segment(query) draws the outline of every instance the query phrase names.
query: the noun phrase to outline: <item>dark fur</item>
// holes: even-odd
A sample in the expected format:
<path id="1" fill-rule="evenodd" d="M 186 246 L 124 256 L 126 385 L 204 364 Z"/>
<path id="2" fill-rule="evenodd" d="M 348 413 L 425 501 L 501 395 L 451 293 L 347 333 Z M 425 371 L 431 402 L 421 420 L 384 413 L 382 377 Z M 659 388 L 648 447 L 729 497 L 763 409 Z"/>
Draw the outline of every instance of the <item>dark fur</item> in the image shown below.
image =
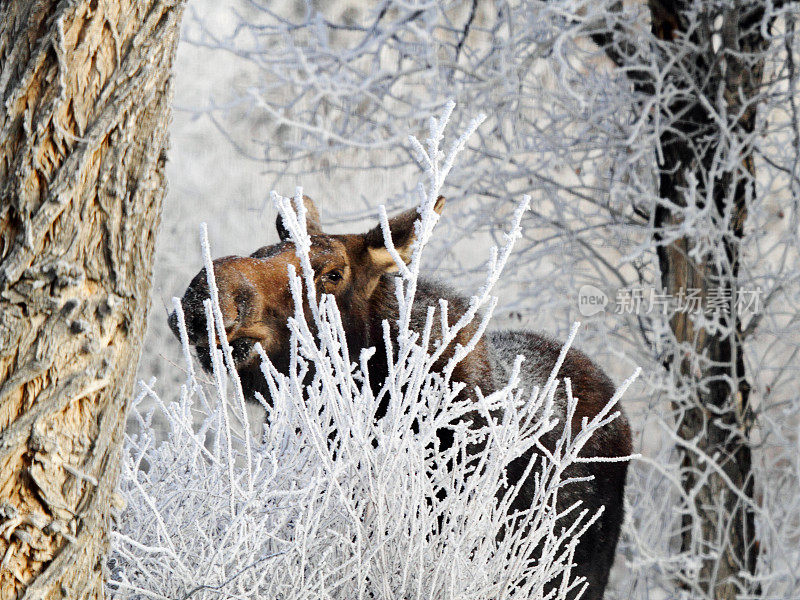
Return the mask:
<path id="1" fill-rule="evenodd" d="M 577 510 L 589 509 L 592 513 L 604 506 L 603 515 L 582 537 L 575 554 L 576 567 L 572 574 L 586 577 L 589 585 L 583 599 L 598 600 L 602 598 L 613 562 L 624 514 L 624 489 L 628 462 L 575 464 L 566 471 L 567 478 L 593 476 L 592 481 L 571 484 L 564 487 L 559 496 L 558 506 L 561 511 L 581 499 L 583 505 Z M 467 383 L 464 393 L 471 394 L 477 386 L 486 395 L 507 384 L 517 354 L 526 357 L 521 374 L 521 387 L 529 391 L 546 383 L 561 351 L 562 344 L 538 333 L 523 331 L 492 331 L 464 361 L 453 379 Z M 572 424 L 572 432 L 578 433 L 584 415 L 590 419 L 604 407 L 614 394 L 615 387 L 603 371 L 579 350 L 571 349 L 567 353 L 558 378 L 570 378 L 573 394 L 579 400 Z M 594 434 L 582 451 L 582 456 L 622 457 L 631 454 L 631 434 L 626 418 L 623 415 Z M 423 280 L 419 284 L 415 305 L 412 312 L 415 330 L 422 330 L 428 306 L 438 306 L 439 297 L 448 300 L 450 320 L 453 324 L 467 306 L 466 300 L 441 284 Z M 370 336 L 354 347 L 382 346 L 381 319 L 387 319 L 393 324 L 396 318 L 396 301 L 388 280 L 382 287 L 382 293 L 372 308 L 376 316 L 370 320 Z M 520 480 L 530 458 L 529 454 L 509 464 L 508 479 L 512 485 Z M 566 418 L 566 393 L 562 382 L 556 393 L 556 415 L 562 424 Z M 531 504 L 533 489 L 532 484 L 518 496 L 513 505 L 513 510 L 524 510 Z M 382 382 L 387 372 L 383 353 L 378 353 L 383 363 L 370 365 L 377 384 Z M 544 446 L 552 449 L 563 431 L 558 427 L 543 438 Z M 472 334 L 471 328 L 460 336 L 459 341 L 465 344 Z M 356 340 L 347 340 L 351 349 Z M 438 309 L 434 322 L 438 322 Z"/>
<path id="2" fill-rule="evenodd" d="M 235 324 L 228 333 L 237 356 L 239 372 L 247 395 L 257 391 L 269 398 L 257 361 L 250 359 L 254 339 L 238 336 L 236 326 L 269 323 L 269 344 L 264 347 L 277 368 L 284 371 L 288 368 L 288 330 L 284 324 L 291 311 L 291 299 L 279 295 L 273 260 L 283 265 L 293 261 L 293 245 L 287 242 L 260 249 L 246 260 L 227 257 L 214 263 L 223 311 Z M 374 268 L 370 251 L 383 243 L 375 230 L 363 236 L 313 236 L 312 248 L 318 248 L 312 262 L 318 278 L 344 260 L 350 270 L 349 281 L 325 290 L 337 296 L 352 358 L 364 347 L 383 347 L 382 321 L 387 320 L 394 332 L 398 315 L 392 275 L 377 273 L 374 285 L 366 285 L 361 275 Z M 559 494 L 560 510 L 579 500 L 592 511 L 605 507 L 602 517 L 585 533 L 576 550 L 574 575 L 586 576 L 589 584 L 584 600 L 601 600 L 612 564 L 623 518 L 623 501 L 627 462 L 576 464 L 569 468 L 567 477 L 593 476 L 593 480 L 566 485 Z M 560 352 L 562 344 L 534 332 L 497 331 L 488 333 L 455 371 L 453 379 L 467 384 L 462 393 L 471 398 L 477 386 L 487 395 L 507 383 L 516 355 L 525 355 L 520 385 L 527 390 L 545 384 Z M 591 418 L 604 407 L 615 391 L 608 377 L 586 355 L 574 349 L 568 352 L 558 377 L 571 379 L 573 395 L 580 400 L 571 426 L 576 433 L 584 416 Z M 210 368 L 202 301 L 208 295 L 204 270 L 192 282 L 182 300 L 190 341 L 196 346 L 203 367 Z M 466 309 L 468 301 L 442 284 L 420 279 L 412 317 L 412 328 L 422 330 L 428 306 L 438 307 L 440 298 L 447 299 L 451 325 Z M 581 453 L 585 456 L 622 457 L 631 454 L 631 436 L 626 418 L 622 415 L 593 435 Z M 378 350 L 370 361 L 371 384 L 377 393 L 388 372 L 385 353 Z M 410 244 L 409 226 L 414 220 L 408 213 L 392 221 L 392 235 L 396 245 Z M 519 482 L 531 455 L 515 460 L 508 467 L 509 483 Z M 563 424 L 566 417 L 566 397 L 562 383 L 556 395 L 556 415 Z M 516 498 L 513 508 L 521 511 L 531 504 L 532 485 Z M 545 436 L 544 445 L 552 448 L 562 431 L 559 427 Z M 457 341 L 463 344 L 473 336 L 477 323 L 462 330 Z M 440 361 L 442 367 L 452 354 L 452 346 Z M 432 339 L 439 337 L 437 313 Z M 383 403 L 375 417 L 382 417 L 387 407 Z M 176 331 L 175 314 L 170 317 L 170 326 Z M 269 277 L 260 277 L 267 268 L 273 269 Z M 360 292 L 370 288 L 369 297 Z M 447 446 L 446 432 L 441 441 Z M 318 287 L 325 287 L 322 278 Z"/>

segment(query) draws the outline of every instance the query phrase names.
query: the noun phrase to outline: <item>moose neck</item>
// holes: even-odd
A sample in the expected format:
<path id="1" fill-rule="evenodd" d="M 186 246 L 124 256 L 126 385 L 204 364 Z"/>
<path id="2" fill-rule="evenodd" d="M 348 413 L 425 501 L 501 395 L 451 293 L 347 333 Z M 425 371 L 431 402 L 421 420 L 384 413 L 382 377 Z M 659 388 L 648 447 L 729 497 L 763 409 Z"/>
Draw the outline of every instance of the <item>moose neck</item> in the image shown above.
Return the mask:
<path id="1" fill-rule="evenodd" d="M 394 275 L 382 277 L 371 298 L 365 314 L 352 315 L 347 327 L 349 349 L 353 358 L 364 348 L 373 346 L 378 350 L 370 361 L 370 381 L 373 389 L 376 393 L 383 384 L 388 373 L 388 367 L 383 334 L 383 320 L 388 322 L 392 339 L 396 339 L 398 327 L 399 310 L 395 292 Z M 430 280 L 419 279 L 411 315 L 411 329 L 422 332 L 427 318 L 428 307 L 432 306 L 436 308 L 431 336 L 432 340 L 440 339 L 442 334 L 439 300 L 444 298 L 448 305 L 448 321 L 452 326 L 470 306 L 467 300 L 446 286 Z M 453 373 L 453 379 L 466 384 L 462 394 L 472 396 L 476 387 L 480 387 L 484 394 L 490 393 L 496 389 L 490 362 L 487 341 L 482 338 L 471 353 L 459 363 Z M 456 344 L 467 345 L 477 330 L 478 322 L 474 322 L 461 330 L 436 363 L 435 368 L 442 368 L 452 356 Z"/>

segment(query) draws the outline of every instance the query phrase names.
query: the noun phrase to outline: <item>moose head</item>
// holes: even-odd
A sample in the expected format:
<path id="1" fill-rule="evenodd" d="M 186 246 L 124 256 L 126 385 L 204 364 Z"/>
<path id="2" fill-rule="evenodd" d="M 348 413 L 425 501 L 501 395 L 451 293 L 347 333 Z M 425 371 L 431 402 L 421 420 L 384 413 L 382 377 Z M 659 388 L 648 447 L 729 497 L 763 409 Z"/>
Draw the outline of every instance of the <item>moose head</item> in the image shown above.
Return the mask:
<path id="1" fill-rule="evenodd" d="M 227 256 L 212 261 L 225 333 L 232 348 L 235 365 L 245 387 L 251 391 L 263 388 L 263 380 L 259 370 L 260 360 L 254 346 L 259 342 L 277 369 L 284 371 L 288 368 L 290 333 L 286 323 L 295 310 L 289 284 L 288 266 L 292 264 L 298 273 L 302 270 L 294 245 L 280 215 L 276 224 L 280 239 L 279 243 L 261 248 L 249 256 Z M 379 224 L 364 234 L 329 235 L 324 233 L 320 224 L 319 213 L 311 198 L 304 197 L 307 230 L 311 238 L 309 258 L 313 270 L 315 287 L 318 294 L 331 294 L 336 298 L 348 336 L 353 336 L 357 345 L 369 338 L 372 318 L 383 290 L 378 287 L 383 277 L 397 270 L 397 265 L 385 246 L 382 228 Z M 205 268 L 193 278 L 181 301 L 189 342 L 196 348 L 201 365 L 208 371 L 211 367 L 204 301 L 210 297 Z M 389 219 L 389 228 L 393 244 L 403 261 L 410 261 L 415 238 L 415 223 L 419 216 L 416 209 L 411 209 Z M 171 329 L 178 336 L 177 314 L 173 312 L 168 319 Z M 440 215 L 444 205 L 444 198 L 439 197 L 433 209 Z"/>

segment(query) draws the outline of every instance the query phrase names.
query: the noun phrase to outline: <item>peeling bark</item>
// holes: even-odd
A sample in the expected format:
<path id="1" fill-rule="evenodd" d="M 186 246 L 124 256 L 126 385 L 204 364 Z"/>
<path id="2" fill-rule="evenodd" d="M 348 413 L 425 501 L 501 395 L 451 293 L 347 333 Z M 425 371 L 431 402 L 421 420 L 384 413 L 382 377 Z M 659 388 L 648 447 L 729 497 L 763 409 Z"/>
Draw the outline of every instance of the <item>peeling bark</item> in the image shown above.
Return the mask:
<path id="1" fill-rule="evenodd" d="M 164 173 L 171 94 L 171 70 L 184 0 L 37 2 L 17 0 L 0 5 L 0 281 L 0 598 L 102 597 L 102 560 L 108 544 L 109 521 L 119 500 L 114 495 L 125 415 L 146 322 L 155 240 L 166 183 Z"/>

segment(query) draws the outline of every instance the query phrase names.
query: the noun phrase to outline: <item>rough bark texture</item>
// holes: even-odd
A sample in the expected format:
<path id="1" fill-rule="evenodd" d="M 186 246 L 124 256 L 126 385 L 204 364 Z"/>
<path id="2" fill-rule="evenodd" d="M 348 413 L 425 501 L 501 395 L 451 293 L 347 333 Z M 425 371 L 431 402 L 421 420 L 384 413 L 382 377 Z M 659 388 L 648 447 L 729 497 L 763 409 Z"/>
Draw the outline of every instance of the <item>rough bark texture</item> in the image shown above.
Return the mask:
<path id="1" fill-rule="evenodd" d="M 738 289 L 741 247 L 748 206 L 755 194 L 754 137 L 758 104 L 762 101 L 763 58 L 766 42 L 762 33 L 768 29 L 763 2 L 700 3 L 695 0 L 649 0 L 651 30 L 656 43 L 652 49 L 667 75 L 661 84 L 649 79 L 648 70 L 634 67 L 628 71 L 631 81 L 642 94 L 649 97 L 670 86 L 678 92 L 659 104 L 662 116 L 672 125 L 664 128 L 660 138 L 659 191 L 660 199 L 653 218 L 663 292 L 677 298 L 691 288 L 699 290 L 703 306 L 708 306 L 713 294 L 722 301 L 716 322 L 697 325 L 688 313 L 675 313 L 670 322 L 673 350 L 664 356 L 664 366 L 674 377 L 677 392 L 672 400 L 682 460 L 682 484 L 685 501 L 680 550 L 695 559 L 680 583 L 695 597 L 734 599 L 740 594 L 759 594 L 747 576 L 755 572 L 758 551 L 753 510 L 754 496 L 750 434 L 754 422 L 743 354 L 744 327 L 732 304 Z M 617 65 L 636 65 L 636 43 L 618 32 L 607 32 L 593 36 Z M 696 228 L 680 233 L 688 196 L 700 209 L 709 208 L 708 240 L 698 240 Z"/>
<path id="2" fill-rule="evenodd" d="M 165 187 L 164 167 L 171 94 L 170 74 L 184 0 L 56 1 L 13 1 L 0 4 L 0 342 L 0 598 L 102 597 L 102 561 L 107 546 L 125 412 L 146 323 L 155 239 Z"/>

